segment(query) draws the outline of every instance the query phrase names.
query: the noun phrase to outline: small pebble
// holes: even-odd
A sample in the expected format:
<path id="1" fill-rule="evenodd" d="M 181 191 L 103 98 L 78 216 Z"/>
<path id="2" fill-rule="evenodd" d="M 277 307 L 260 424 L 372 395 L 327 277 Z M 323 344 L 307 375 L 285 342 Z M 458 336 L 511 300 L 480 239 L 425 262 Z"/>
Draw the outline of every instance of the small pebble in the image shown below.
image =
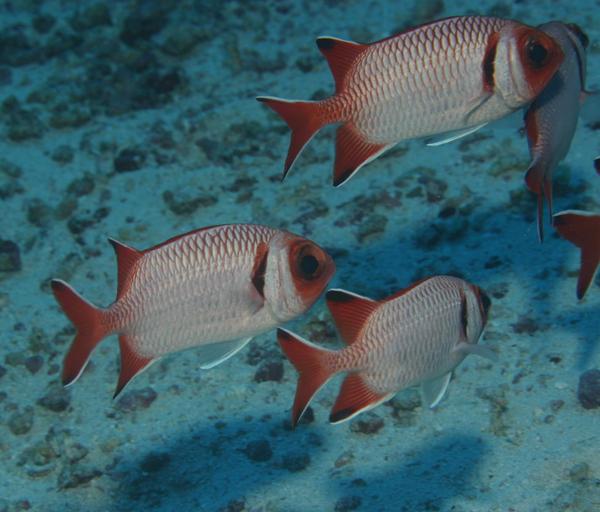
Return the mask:
<path id="1" fill-rule="evenodd" d="M 36 374 L 40 370 L 43 365 L 44 361 L 43 357 L 40 355 L 35 355 L 25 359 L 25 366 L 31 374 Z"/>
<path id="2" fill-rule="evenodd" d="M 589 479 L 591 474 L 590 467 L 587 463 L 583 462 L 584 463 L 579 463 L 574 465 L 569 471 L 568 475 L 570 480 L 577 483 L 582 482 Z"/>
<path id="3" fill-rule="evenodd" d="M 20 271 L 22 267 L 19 247 L 15 242 L 8 240 L 0 240 L 0 271 L 5 272 L 11 272 Z"/>
<path id="4" fill-rule="evenodd" d="M 377 433 L 384 425 L 384 420 L 377 415 L 373 413 L 366 413 L 362 418 L 355 421 L 350 425 L 350 430 L 355 433 L 359 433 L 369 435 Z"/>
<path id="5" fill-rule="evenodd" d="M 62 412 L 66 410 L 70 403 L 70 392 L 60 384 L 53 384 L 49 389 L 46 394 L 37 401 L 38 404 L 47 409 L 54 412 Z"/>
<path id="6" fill-rule="evenodd" d="M 582 406 L 586 409 L 591 409 L 600 407 L 600 369 L 591 369 L 581 374 L 579 381 L 577 396 Z"/>
<path id="7" fill-rule="evenodd" d="M 20 412 L 16 411 L 10 416 L 7 423 L 9 428 L 14 435 L 23 435 L 29 432 L 33 425 L 34 415 L 34 411 L 32 407 L 28 406 L 24 410 Z"/>
<path id="8" fill-rule="evenodd" d="M 362 503 L 362 499 L 358 496 L 346 496 L 348 497 L 343 497 L 338 500 L 335 505 L 335 512 L 343 512 L 356 510 Z"/>
<path id="9" fill-rule="evenodd" d="M 255 382 L 259 382 L 272 381 L 279 382 L 282 380 L 284 372 L 284 367 L 282 361 L 266 361 L 260 365 L 255 374 L 254 379 Z"/>
<path id="10" fill-rule="evenodd" d="M 73 162 L 74 156 L 74 149 L 67 145 L 61 145 L 54 149 L 51 155 L 52 160 L 62 165 Z"/>
<path id="11" fill-rule="evenodd" d="M 147 387 L 140 390 L 132 390 L 125 393 L 118 401 L 116 405 L 118 409 L 124 412 L 130 412 L 142 409 L 147 409 L 154 401 L 157 397 L 157 393 L 151 387 Z"/>
<path id="12" fill-rule="evenodd" d="M 289 454 L 284 457 L 282 463 L 282 467 L 287 470 L 291 472 L 298 472 L 304 470 L 310 463 L 310 456 L 306 453 L 302 453 L 298 454 Z"/>
<path id="13" fill-rule="evenodd" d="M 142 168 L 146 160 L 146 154 L 140 150 L 135 148 L 125 148 L 118 153 L 114 160 L 114 167 L 115 171 L 120 173 L 136 171 Z"/>
<path id="14" fill-rule="evenodd" d="M 270 444 L 267 440 L 263 439 L 263 440 L 252 441 L 248 443 L 243 451 L 250 460 L 257 462 L 264 462 L 270 460 L 272 457 L 272 450 Z"/>

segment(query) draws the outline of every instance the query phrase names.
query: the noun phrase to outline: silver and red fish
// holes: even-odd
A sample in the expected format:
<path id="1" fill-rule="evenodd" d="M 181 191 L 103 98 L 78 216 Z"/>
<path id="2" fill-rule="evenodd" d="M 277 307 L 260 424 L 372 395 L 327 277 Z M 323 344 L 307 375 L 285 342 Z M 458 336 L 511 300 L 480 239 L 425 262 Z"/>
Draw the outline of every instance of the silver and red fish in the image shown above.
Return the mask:
<path id="1" fill-rule="evenodd" d="M 552 37 L 558 43 L 564 55 L 564 59 L 557 72 L 543 91 L 532 103 L 525 114 L 525 125 L 532 162 L 527 171 L 525 179 L 528 188 L 537 195 L 537 222 L 539 240 L 543 241 L 543 220 L 544 198 L 547 202 L 550 218 L 552 220 L 552 172 L 566 156 L 576 129 L 581 104 L 585 96 L 586 60 L 586 51 L 589 41 L 584 32 L 576 25 L 553 21 L 537 27 Z"/>
<path id="2" fill-rule="evenodd" d="M 330 256 L 313 242 L 288 232 L 257 225 L 232 224 L 205 228 L 176 237 L 142 252 L 110 239 L 116 253 L 118 266 L 118 288 L 116 301 L 106 308 L 95 307 L 80 296 L 67 283 L 55 279 L 50 283 L 55 297 L 76 328 L 77 333 L 65 358 L 62 376 L 64 386 L 71 384 L 81 375 L 94 348 L 106 336 L 118 333 L 121 356 L 121 369 L 115 397 L 133 377 L 157 359 L 170 353 L 196 346 L 201 368 L 210 368 L 220 363 L 241 349 L 254 336 L 284 323 L 307 311 L 322 293 L 335 271 L 335 265 Z"/>
<path id="3" fill-rule="evenodd" d="M 580 248 L 580 268 L 577 285 L 577 297 L 581 300 L 584 296 L 591 283 L 593 282 L 600 263 L 600 214 L 594 214 L 589 212 L 577 210 L 568 210 L 557 213 L 553 217 L 553 224 L 555 228 L 561 236 Z"/>
<path id="4" fill-rule="evenodd" d="M 449 18 L 421 26 L 371 44 L 360 44 L 331 37 L 319 37 L 316 44 L 327 60 L 335 80 L 335 95 L 321 101 L 293 101 L 265 96 L 256 98 L 279 114 L 292 130 L 290 144 L 284 168 L 285 176 L 306 144 L 323 126 L 333 123 L 342 123 L 337 132 L 333 185 L 341 185 L 363 166 L 376 158 L 401 140 L 449 132 L 446 142 L 471 132 L 524 106 L 541 92 L 559 67 L 563 57 L 561 49 L 553 39 L 539 30 L 514 21 L 492 17 L 465 16 Z"/>
<path id="5" fill-rule="evenodd" d="M 469 353 L 495 359 L 495 353 L 488 348 L 476 344 L 486 324 L 491 301 L 481 289 L 458 278 L 446 276 L 437 276 L 418 282 L 409 288 L 378 302 L 343 290 L 330 290 L 326 295 L 327 304 L 335 321 L 339 334 L 348 347 L 338 351 L 326 350 L 283 329 L 278 329 L 278 340 L 284 352 L 299 372 L 299 377 L 292 412 L 292 425 L 296 425 L 316 392 L 332 377 L 339 372 L 348 372 L 329 417 L 332 423 L 342 422 L 391 398 L 401 389 L 421 383 L 424 401 L 431 407 L 435 407 L 443 397 L 453 370 Z"/>

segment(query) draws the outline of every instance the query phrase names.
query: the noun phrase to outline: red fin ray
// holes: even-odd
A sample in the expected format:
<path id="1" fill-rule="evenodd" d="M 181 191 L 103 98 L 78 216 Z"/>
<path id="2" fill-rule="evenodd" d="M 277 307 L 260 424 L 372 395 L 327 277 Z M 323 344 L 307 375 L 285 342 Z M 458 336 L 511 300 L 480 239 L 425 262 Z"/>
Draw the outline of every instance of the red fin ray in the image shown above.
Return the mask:
<path id="1" fill-rule="evenodd" d="M 326 364 L 326 358 L 334 353 L 330 351 L 319 347 L 283 329 L 277 329 L 277 338 L 282 350 L 299 373 L 295 398 L 292 411 L 292 426 L 295 427 L 314 396 L 321 387 L 335 374 Z"/>
<path id="2" fill-rule="evenodd" d="M 600 215 L 595 215 L 587 212 L 574 210 L 567 210 L 556 214 L 553 218 L 553 224 L 556 230 L 566 239 L 581 249 L 580 259 L 581 263 L 577 286 L 577 295 L 578 299 L 582 299 L 593 280 L 600 264 Z"/>
<path id="3" fill-rule="evenodd" d="M 121 335 L 119 338 L 121 366 L 118 383 L 113 398 L 116 398 L 127 384 L 137 375 L 149 366 L 155 359 L 141 356 L 137 353 L 133 347 L 132 339 L 125 335 Z"/>
<path id="4" fill-rule="evenodd" d="M 322 118 L 320 104 L 319 102 L 304 101 L 292 101 L 271 97 L 261 96 L 256 99 L 264 103 L 279 115 L 287 124 L 291 130 L 291 136 L 289 148 L 284 167 L 283 178 L 284 179 L 303 149 L 317 132 L 329 121 Z"/>
<path id="5" fill-rule="evenodd" d="M 336 89 L 336 93 L 341 92 L 344 88 L 345 79 L 350 69 L 358 57 L 369 46 L 333 37 L 319 37 L 316 41 L 318 48 L 327 60 L 329 66 L 335 81 Z"/>
<path id="6" fill-rule="evenodd" d="M 338 128 L 336 136 L 336 150 L 333 179 L 333 183 L 336 187 L 341 185 L 350 179 L 360 168 L 376 158 L 392 145 L 369 143 L 351 124 L 347 123 Z"/>
<path id="7" fill-rule="evenodd" d="M 341 386 L 340 392 L 334 405 L 331 411 L 329 419 L 331 423 L 339 423 L 350 419 L 360 413 L 370 409 L 390 398 L 393 394 L 382 394 L 371 390 L 361 374 L 357 373 L 352 373 L 347 375 Z"/>
<path id="8" fill-rule="evenodd" d="M 349 345 L 355 342 L 364 325 L 373 312 L 377 309 L 379 303 L 368 298 L 340 289 L 332 289 L 327 292 L 326 297 L 327 305 L 334 319 L 337 328 L 342 339 Z"/>
<path id="9" fill-rule="evenodd" d="M 76 328 L 77 333 L 64 359 L 62 378 L 63 385 L 67 386 L 74 383 L 82 373 L 92 352 L 99 342 L 111 332 L 103 320 L 106 311 L 96 307 L 87 301 L 64 281 L 55 279 L 50 282 L 53 294 L 67 316 Z"/>

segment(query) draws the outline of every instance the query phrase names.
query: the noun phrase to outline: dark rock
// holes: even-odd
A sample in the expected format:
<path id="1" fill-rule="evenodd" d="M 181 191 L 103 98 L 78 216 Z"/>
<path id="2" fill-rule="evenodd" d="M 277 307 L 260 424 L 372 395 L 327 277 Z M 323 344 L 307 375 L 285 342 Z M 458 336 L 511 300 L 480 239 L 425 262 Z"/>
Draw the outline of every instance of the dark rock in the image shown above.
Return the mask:
<path id="1" fill-rule="evenodd" d="M 43 357 L 40 355 L 35 355 L 25 359 L 25 366 L 31 374 L 36 374 L 40 370 L 43 365 L 44 361 Z"/>
<path id="2" fill-rule="evenodd" d="M 162 46 L 162 50 L 167 54 L 176 57 L 181 57 L 191 52 L 200 41 L 209 39 L 211 35 L 210 31 L 190 25 L 186 25 L 184 26 L 178 26 L 174 27 L 171 33 L 167 35 L 165 42 Z"/>
<path id="3" fill-rule="evenodd" d="M 34 414 L 34 409 L 30 406 L 26 406 L 22 412 L 17 411 L 13 412 L 9 418 L 7 424 L 9 428 L 14 435 L 23 435 L 29 432 L 33 426 Z"/>
<path id="4" fill-rule="evenodd" d="M 298 472 L 304 470 L 310 463 L 310 456 L 306 453 L 297 453 L 293 454 L 289 454 L 284 457 L 282 461 L 282 467 L 287 470 L 291 472 Z"/>
<path id="5" fill-rule="evenodd" d="M 83 233 L 86 229 L 94 225 L 96 221 L 91 215 L 87 214 L 80 214 L 70 218 L 67 224 L 67 226 L 70 232 L 75 235 L 79 235 Z"/>
<path id="6" fill-rule="evenodd" d="M 32 25 L 35 31 L 41 34 L 45 34 L 49 32 L 54 26 L 56 22 L 56 18 L 50 14 L 41 13 L 35 16 L 32 21 Z"/>
<path id="7" fill-rule="evenodd" d="M 519 334 L 525 333 L 528 334 L 532 334 L 539 330 L 539 325 L 536 320 L 528 316 L 521 315 L 517 322 L 512 325 L 513 331 Z"/>
<path id="8" fill-rule="evenodd" d="M 255 382 L 273 381 L 279 382 L 283 379 L 284 369 L 282 361 L 265 361 L 260 365 L 255 374 L 254 379 Z"/>
<path id="9" fill-rule="evenodd" d="M 0 379 L 6 375 L 7 371 L 5 367 L 1 365 L 0 366 Z"/>
<path id="10" fill-rule="evenodd" d="M 54 213 L 51 207 L 41 199 L 37 198 L 32 198 L 27 205 L 27 220 L 33 225 L 39 227 L 47 227 L 52 219 Z"/>
<path id="11" fill-rule="evenodd" d="M 591 369 L 581 374 L 578 387 L 578 398 L 582 406 L 587 409 L 597 408 L 600 407 L 600 369 Z"/>
<path id="12" fill-rule="evenodd" d="M 153 0 L 143 0 L 136 2 L 136 6 L 132 12 L 125 18 L 120 36 L 121 40 L 128 45 L 133 45 L 142 40 L 147 40 L 162 30 L 166 25 L 169 19 L 169 2 L 156 2 Z"/>
<path id="13" fill-rule="evenodd" d="M 72 466 L 64 466 L 58 478 L 58 485 L 59 489 L 66 489 L 79 487 L 102 475 L 101 471 L 95 468 L 78 465 Z"/>
<path id="14" fill-rule="evenodd" d="M 15 242 L 8 240 L 0 240 L 0 272 L 11 272 L 20 271 L 22 267 L 19 248 Z"/>
<path id="15" fill-rule="evenodd" d="M 336 503 L 334 508 L 335 512 L 343 512 L 356 510 L 362 503 L 361 497 L 357 496 L 346 496 L 348 497 L 343 497 L 339 499 Z"/>
<path id="16" fill-rule="evenodd" d="M 11 68 L 7 67 L 0 67 L 0 86 L 9 85 L 12 83 L 12 72 Z"/>
<path id="17" fill-rule="evenodd" d="M 37 401 L 37 404 L 53 412 L 62 412 L 66 410 L 70 404 L 70 392 L 60 384 L 52 384 L 46 394 Z"/>
<path id="18" fill-rule="evenodd" d="M 150 387 L 147 387 L 140 390 L 133 390 L 125 393 L 117 402 L 116 407 L 123 412 L 130 412 L 148 408 L 154 401 L 157 397 L 157 393 Z"/>
<path id="19" fill-rule="evenodd" d="M 583 462 L 584 463 L 579 463 L 570 468 L 568 475 L 570 480 L 575 483 L 580 483 L 584 482 L 589 479 L 591 475 L 591 471 L 590 467 L 587 463 Z"/>
<path id="20" fill-rule="evenodd" d="M 74 30 L 80 31 L 84 31 L 101 26 L 107 26 L 112 24 L 109 8 L 104 3 L 95 3 L 82 10 L 78 10 L 74 16 L 70 19 L 69 23 Z"/>
<path id="21" fill-rule="evenodd" d="M 138 170 L 142 168 L 146 161 L 146 154 L 141 150 L 134 148 L 125 148 L 119 152 L 114 161 L 114 168 L 116 172 L 129 172 Z"/>
<path id="22" fill-rule="evenodd" d="M 61 102 L 52 108 L 52 114 L 50 118 L 49 123 L 52 127 L 57 129 L 72 128 L 76 128 L 84 125 L 91 119 L 92 115 L 90 109 L 86 106 L 77 106 L 77 105 Z"/>
<path id="23" fill-rule="evenodd" d="M 26 140 L 39 138 L 43 135 L 45 128 L 38 116 L 35 112 L 20 107 L 17 102 L 9 102 L 8 108 L 5 101 L 3 106 L 5 121 L 7 128 L 7 135 L 10 140 L 17 142 L 21 142 Z"/>
<path id="24" fill-rule="evenodd" d="M 363 243 L 375 238 L 384 233 L 388 220 L 386 216 L 379 214 L 370 214 L 359 227 L 356 236 L 359 242 Z"/>
<path id="25" fill-rule="evenodd" d="M 195 196 L 188 195 L 187 193 L 183 192 L 175 196 L 173 192 L 167 190 L 163 193 L 162 197 L 168 208 L 176 215 L 192 215 L 198 208 L 211 206 L 217 203 L 217 198 L 208 194 L 199 194 Z"/>
<path id="26" fill-rule="evenodd" d="M 168 465 L 171 459 L 168 453 L 150 453 L 143 458 L 140 464 L 141 470 L 148 473 L 152 473 L 160 471 Z"/>
<path id="27" fill-rule="evenodd" d="M 234 500 L 229 502 L 228 505 L 219 509 L 219 512 L 244 512 L 246 509 L 245 499 L 240 499 L 242 500 Z"/>
<path id="28" fill-rule="evenodd" d="M 94 190 L 95 182 L 93 178 L 90 174 L 87 174 L 82 177 L 74 180 L 69 184 L 67 188 L 67 192 L 76 196 L 79 197 L 90 194 Z"/>
<path id="29" fill-rule="evenodd" d="M 373 413 L 367 413 L 360 419 L 355 420 L 350 426 L 350 430 L 355 433 L 359 433 L 369 435 L 377 433 L 384 425 L 384 420 L 375 414 Z"/>
<path id="30" fill-rule="evenodd" d="M 303 424 L 309 424 L 313 422 L 314 422 L 315 417 L 314 416 L 314 411 L 312 407 L 308 406 L 302 415 L 298 423 L 298 424 L 302 425 Z"/>
<path id="31" fill-rule="evenodd" d="M 38 62 L 41 56 L 41 47 L 33 46 L 29 40 L 21 27 L 17 26 L 3 28 L 0 34 L 0 64 L 5 64 L 11 66 L 21 66 Z"/>
<path id="32" fill-rule="evenodd" d="M 73 162 L 74 156 L 74 149 L 67 145 L 61 145 L 54 149 L 51 155 L 52 160 L 62 165 Z"/>
<path id="33" fill-rule="evenodd" d="M 267 440 L 263 439 L 263 440 L 252 441 L 248 443 L 243 451 L 250 460 L 257 462 L 264 462 L 270 460 L 272 457 L 272 450 L 270 444 Z"/>

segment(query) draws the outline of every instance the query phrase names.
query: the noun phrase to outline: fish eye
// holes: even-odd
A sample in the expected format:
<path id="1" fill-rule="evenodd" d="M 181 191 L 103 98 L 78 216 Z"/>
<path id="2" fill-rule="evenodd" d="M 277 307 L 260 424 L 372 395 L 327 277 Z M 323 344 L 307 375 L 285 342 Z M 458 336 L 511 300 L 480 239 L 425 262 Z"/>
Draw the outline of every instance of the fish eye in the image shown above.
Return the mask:
<path id="1" fill-rule="evenodd" d="M 311 246 L 306 245 L 299 250 L 296 262 L 298 273 L 304 280 L 312 280 L 317 278 L 321 273 L 322 266 L 318 258 L 315 254 Z"/>
<path id="2" fill-rule="evenodd" d="M 548 59 L 549 52 L 541 43 L 536 40 L 532 39 L 527 42 L 526 47 L 526 54 L 527 58 L 532 65 L 536 68 L 540 68 L 545 65 Z"/>

